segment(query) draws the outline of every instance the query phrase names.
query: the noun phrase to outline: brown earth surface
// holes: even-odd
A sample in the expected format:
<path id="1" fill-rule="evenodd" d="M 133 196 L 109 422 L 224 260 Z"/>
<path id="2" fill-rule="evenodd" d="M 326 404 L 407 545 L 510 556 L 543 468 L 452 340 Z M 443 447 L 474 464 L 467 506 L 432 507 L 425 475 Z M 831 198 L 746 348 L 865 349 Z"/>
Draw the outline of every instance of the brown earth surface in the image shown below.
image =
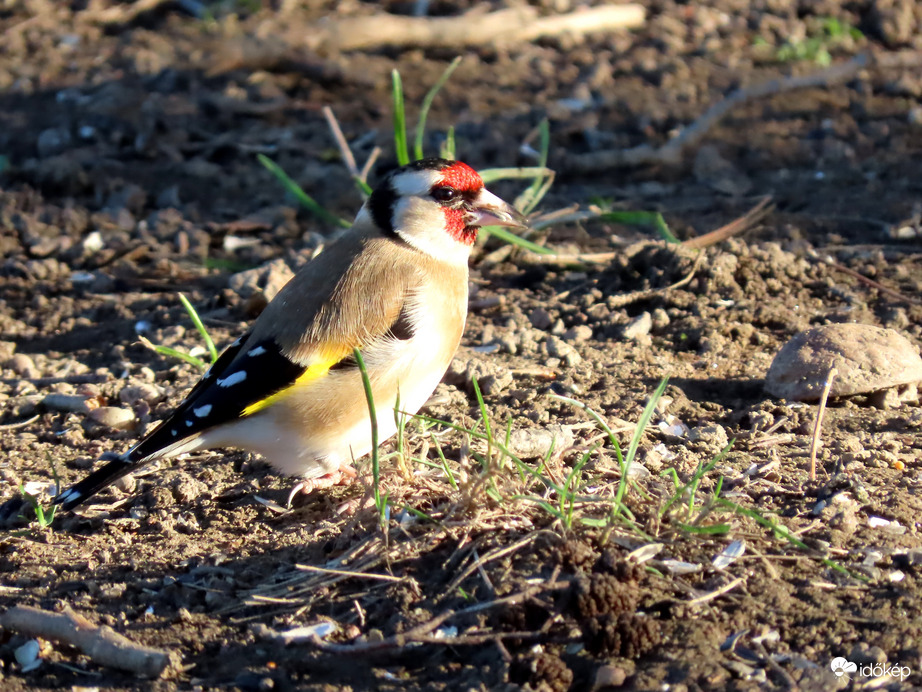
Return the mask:
<path id="1" fill-rule="evenodd" d="M 484 240 L 472 260 L 471 312 L 460 353 L 425 413 L 458 426 L 484 428 L 470 378 L 479 377 L 495 438 L 519 451 L 523 466 L 489 452 L 478 437 L 411 421 L 400 456 L 383 457 L 383 488 L 392 503 L 386 531 L 379 528 L 364 461 L 358 483 L 301 498 L 292 511 L 278 511 L 292 483 L 254 456 L 233 451 L 198 454 L 149 468 L 43 529 L 29 508 L 0 534 L 0 605 L 73 611 L 173 658 L 163 677 L 149 682 L 40 638 L 41 665 L 25 673 L 15 657 L 28 637 L 0 629 L 1 689 L 307 690 L 424 689 L 643 690 L 858 689 L 869 682 L 866 667 L 837 678 L 829 666 L 836 656 L 891 672 L 879 689 L 922 687 L 922 414 L 917 397 L 835 400 L 825 409 L 815 482 L 808 477 L 817 405 L 780 401 L 763 392 L 764 377 L 779 346 L 807 326 L 856 321 L 896 329 L 918 347 L 922 338 L 922 9 L 909 0 L 649 2 L 643 28 L 467 49 L 383 47 L 350 52 L 313 49 L 322 17 L 412 12 L 414 3 L 290 2 L 258 11 L 258 3 L 209 2 L 207 16 L 191 16 L 198 2 L 157 3 L 131 17 L 128 4 L 0 1 L 0 493 L 13 502 L 24 483 L 46 503 L 54 473 L 73 483 L 106 451 L 122 449 L 173 408 L 201 371 L 147 349 L 138 338 L 187 351 L 202 344 L 176 294 L 186 293 L 221 347 L 241 333 L 264 303 L 262 283 L 298 265 L 334 231 L 297 206 L 255 156 L 271 156 L 327 209 L 349 217 L 361 203 L 320 110 L 331 105 L 361 165 L 376 144 L 385 151 L 370 180 L 392 163 L 390 70 L 402 74 L 411 122 L 426 91 L 459 51 L 465 59 L 433 104 L 425 142 L 432 153 L 454 125 L 459 157 L 478 168 L 535 164 L 536 127 L 550 120 L 550 164 L 559 174 L 540 211 L 595 204 L 661 213 L 680 240 L 695 238 L 739 218 L 769 194 L 773 205 L 756 227 L 700 250 L 667 244 L 648 229 L 595 220 L 546 227 L 533 238 L 563 254 L 613 252 L 605 262 L 557 261 Z M 841 82 L 751 99 L 728 113 L 674 164 L 580 170 L 580 153 L 664 144 L 733 89 L 822 70 L 823 50 L 840 66 L 859 53 L 905 58 L 905 65 L 862 68 Z M 624 451 L 648 398 L 665 375 L 671 379 L 638 449 L 620 515 L 611 510 L 621 474 L 614 447 L 586 411 L 551 394 L 574 399 L 608 420 Z M 325 623 L 324 638 L 285 643 L 277 633 Z M 559 443 L 544 465 L 525 449 L 528 435 L 539 450 L 553 434 Z M 535 2 L 542 16 L 568 12 L 583 2 Z M 504 180 L 490 188 L 512 199 L 528 184 Z M 459 4 L 434 2 L 430 15 L 457 15 Z M 260 277 L 239 273 L 277 261 Z"/>

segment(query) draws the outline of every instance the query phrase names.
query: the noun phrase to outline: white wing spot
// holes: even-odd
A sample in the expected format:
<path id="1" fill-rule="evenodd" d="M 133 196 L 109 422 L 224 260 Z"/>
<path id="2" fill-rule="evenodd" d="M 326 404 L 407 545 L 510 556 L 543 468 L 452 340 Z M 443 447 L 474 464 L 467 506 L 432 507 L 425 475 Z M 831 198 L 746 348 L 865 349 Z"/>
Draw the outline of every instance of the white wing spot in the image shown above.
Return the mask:
<path id="1" fill-rule="evenodd" d="M 58 503 L 70 502 L 75 499 L 81 497 L 81 493 L 76 490 L 71 488 L 66 490 L 55 498 Z"/>
<path id="2" fill-rule="evenodd" d="M 247 376 L 246 371 L 242 370 L 235 372 L 222 379 L 217 380 L 217 385 L 225 388 L 233 386 L 245 380 Z"/>
<path id="3" fill-rule="evenodd" d="M 247 355 L 251 357 L 262 355 L 267 352 L 263 346 L 259 346 L 250 350 Z"/>
<path id="4" fill-rule="evenodd" d="M 207 417 L 210 413 L 212 409 L 212 405 L 208 404 L 194 409 L 193 410 L 194 415 L 199 418 L 203 418 Z"/>

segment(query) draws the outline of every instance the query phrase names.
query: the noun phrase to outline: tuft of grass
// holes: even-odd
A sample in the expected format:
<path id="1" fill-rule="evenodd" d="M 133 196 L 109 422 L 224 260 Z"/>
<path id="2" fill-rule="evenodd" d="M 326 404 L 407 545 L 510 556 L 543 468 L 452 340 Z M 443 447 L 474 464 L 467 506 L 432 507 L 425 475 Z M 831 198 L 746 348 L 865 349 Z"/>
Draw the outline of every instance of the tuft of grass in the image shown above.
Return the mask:
<path id="1" fill-rule="evenodd" d="M 631 467 L 636 457 L 640 442 L 647 427 L 655 411 L 657 403 L 665 391 L 669 377 L 664 377 L 649 399 L 635 428 L 626 454 L 623 454 L 616 436 L 604 418 L 584 403 L 575 399 L 554 394 L 549 395 L 554 399 L 572 405 L 586 412 L 606 435 L 616 455 L 620 471 L 620 477 L 612 508 L 613 518 L 626 517 L 632 522 L 630 512 L 624 504 L 624 500 L 628 487 Z"/>
<path id="2" fill-rule="evenodd" d="M 19 488 L 22 497 L 30 507 L 33 512 L 37 522 L 41 528 L 47 528 L 51 526 L 57 509 L 57 505 L 52 505 L 48 511 L 46 512 L 38 497 L 26 491 L 24 484 L 20 483 Z"/>
<path id="3" fill-rule="evenodd" d="M 202 370 L 207 369 L 210 364 L 191 354 L 166 346 L 155 344 L 141 334 L 138 339 L 146 346 L 160 355 L 173 358 L 187 362 Z M 219 354 L 212 338 L 194 307 L 184 294 L 180 293 L 179 298 L 190 317 L 194 325 L 203 339 L 211 359 L 211 364 L 217 361 Z"/>
<path id="4" fill-rule="evenodd" d="M 717 498 L 716 503 L 736 514 L 747 517 L 771 531 L 773 535 L 808 553 L 813 553 L 810 547 L 785 526 L 763 515 L 758 511 L 745 508 L 738 504 L 724 498 Z M 820 557 L 819 562 L 840 573 L 864 582 L 870 581 L 867 577 L 849 570 L 831 559 Z"/>
<path id="5" fill-rule="evenodd" d="M 725 457 L 736 440 L 731 440 L 715 457 L 706 464 L 700 463 L 691 477 L 685 484 L 681 483 L 674 468 L 665 469 L 660 475 L 672 477 L 675 492 L 659 511 L 659 517 L 664 517 L 674 505 L 678 504 L 684 498 L 688 497 L 688 504 L 686 510 L 686 521 L 695 511 L 695 496 L 701 480 L 714 469 L 718 462 Z"/>
<path id="6" fill-rule="evenodd" d="M 774 55 L 775 60 L 782 62 L 812 62 L 823 67 L 830 65 L 832 61 L 832 51 L 840 47 L 846 47 L 862 39 L 864 35 L 860 30 L 846 22 L 841 21 L 833 17 L 829 17 L 822 20 L 819 25 L 806 39 L 792 42 L 788 41 L 778 47 Z M 754 46 L 768 46 L 768 42 L 759 36 L 754 42 Z"/>
<path id="7" fill-rule="evenodd" d="M 478 504 L 477 493 L 481 490 L 495 505 L 502 506 L 512 502 L 525 502 L 547 513 L 568 533 L 578 526 L 610 527 L 617 524 L 627 526 L 645 539 L 650 538 L 637 527 L 632 515 L 624 504 L 624 493 L 629 479 L 630 465 L 637 453 L 639 443 L 665 387 L 665 380 L 653 395 L 639 420 L 627 454 L 622 455 L 615 435 L 602 418 L 583 403 L 569 398 L 552 395 L 556 399 L 571 403 L 589 412 L 606 432 L 619 458 L 622 479 L 617 494 L 603 495 L 588 489 L 594 480 L 584 472 L 589 460 L 600 448 L 601 444 L 595 444 L 579 458 L 560 480 L 554 480 L 559 471 L 553 471 L 549 466 L 554 453 L 553 442 L 537 466 L 525 462 L 514 454 L 509 447 L 512 428 L 511 419 L 501 428 L 492 422 L 478 382 L 472 381 L 473 389 L 480 417 L 472 426 L 462 426 L 420 414 L 414 418 L 455 431 L 478 444 L 469 449 L 471 458 L 479 464 L 479 477 L 463 485 L 458 483 L 434 434 L 430 435 L 433 445 L 453 489 L 459 489 L 470 496 L 467 506 Z"/>

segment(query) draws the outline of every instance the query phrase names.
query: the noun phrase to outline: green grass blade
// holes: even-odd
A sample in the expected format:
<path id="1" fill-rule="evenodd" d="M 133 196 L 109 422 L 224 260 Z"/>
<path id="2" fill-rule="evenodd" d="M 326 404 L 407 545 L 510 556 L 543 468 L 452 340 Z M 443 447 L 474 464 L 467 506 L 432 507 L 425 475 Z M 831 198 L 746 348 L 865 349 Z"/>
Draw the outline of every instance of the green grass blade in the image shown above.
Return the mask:
<path id="1" fill-rule="evenodd" d="M 453 490 L 457 491 L 459 487 L 453 473 L 452 472 L 442 449 L 434 433 L 430 433 L 432 442 L 441 461 L 442 467 L 445 472 L 451 486 Z"/>
<path id="2" fill-rule="evenodd" d="M 40 527 L 45 528 L 49 527 L 53 521 L 54 516 L 57 509 L 56 505 L 51 506 L 47 514 L 41 504 L 38 497 L 30 493 L 26 492 L 24 484 L 20 483 L 19 488 L 21 495 L 26 502 L 31 507 Z"/>
<path id="3" fill-rule="evenodd" d="M 648 401 L 636 427 L 625 456 L 625 463 L 629 466 L 636 455 L 639 444 L 645 430 L 655 411 L 657 403 L 662 396 L 668 384 L 669 377 L 664 377 Z"/>
<path id="4" fill-rule="evenodd" d="M 452 160 L 456 160 L 456 154 L 455 133 L 454 126 L 450 126 L 447 132 L 445 141 L 440 145 L 440 156 L 445 159 Z"/>
<path id="5" fill-rule="evenodd" d="M 218 358 L 218 351 L 211 337 L 194 307 L 183 293 L 179 293 L 179 298 L 190 317 L 194 325 L 202 337 L 210 354 L 212 363 L 216 362 Z"/>
<path id="6" fill-rule="evenodd" d="M 636 455 L 642 437 L 656 409 L 656 405 L 663 394 L 668 383 L 668 377 L 664 377 L 650 398 L 636 426 L 621 466 L 621 476 L 615 499 L 618 507 L 622 507 L 622 501 L 628 486 L 630 468 Z"/>
<path id="7" fill-rule="evenodd" d="M 365 181 L 354 175 L 353 180 L 356 186 L 362 195 L 366 197 L 370 196 L 373 192 L 373 188 Z"/>
<path id="8" fill-rule="evenodd" d="M 620 458 L 620 446 L 614 432 L 613 432 L 605 419 L 584 403 L 578 400 L 560 395 L 549 393 L 550 398 L 572 405 L 582 410 L 594 420 L 603 432 L 605 432 L 613 447 L 617 449 Z"/>
<path id="9" fill-rule="evenodd" d="M 142 344 L 162 356 L 178 359 L 189 363 L 203 370 L 209 368 L 208 363 L 196 357 L 173 348 L 153 344 L 150 340 L 143 336 L 138 337 Z"/>
<path id="10" fill-rule="evenodd" d="M 329 212 L 311 197 L 292 179 L 285 172 L 279 165 L 263 154 L 257 154 L 258 161 L 278 179 L 288 192 L 294 196 L 309 212 L 324 222 L 345 228 L 349 228 L 352 224 L 347 220 L 343 219 Z"/>
<path id="11" fill-rule="evenodd" d="M 424 98 L 421 105 L 419 119 L 416 129 L 414 143 L 414 158 L 417 160 L 424 158 L 423 146 L 423 142 L 428 114 L 435 97 L 461 62 L 463 56 L 457 56 L 447 67 L 435 84 L 427 93 Z"/>
<path id="12" fill-rule="evenodd" d="M 404 504 L 401 508 L 414 516 L 419 519 L 422 519 L 430 523 L 435 524 L 439 524 L 438 520 L 426 513 L 420 510 L 414 508 L 408 505 Z"/>
<path id="13" fill-rule="evenodd" d="M 382 498 L 380 491 L 380 460 L 378 448 L 378 427 L 374 399 L 371 384 L 365 364 L 359 348 L 354 348 L 353 353 L 360 372 L 369 411 L 371 424 L 371 438 L 372 448 L 371 455 L 373 479 L 373 492 L 375 504 L 379 514 L 379 521 L 382 527 L 385 525 L 385 513 L 387 505 L 386 498 Z"/>
<path id="14" fill-rule="evenodd" d="M 480 230 L 498 239 L 515 246 L 528 250 L 537 254 L 546 255 L 555 255 L 555 251 L 537 244 L 521 237 L 513 233 L 504 227 L 498 226 L 484 226 Z"/>
<path id="15" fill-rule="evenodd" d="M 513 179 L 535 179 L 550 176 L 555 173 L 552 169 L 544 167 L 508 167 L 504 168 L 490 168 L 477 171 L 486 186 L 498 180 Z"/>
<path id="16" fill-rule="evenodd" d="M 716 465 L 728 452 L 735 441 L 735 439 L 729 442 L 708 464 L 699 466 L 692 478 L 685 484 L 680 487 L 678 477 L 672 468 L 676 492 L 659 512 L 659 516 L 663 517 L 676 502 L 680 501 L 683 496 L 699 483 L 702 478 L 713 469 Z M 662 473 L 668 473 L 669 469 Z"/>
<path id="17" fill-rule="evenodd" d="M 718 524 L 707 526 L 698 526 L 680 523 L 678 525 L 681 530 L 691 534 L 708 535 L 725 535 L 729 533 L 731 527 L 727 524 Z"/>
<path id="18" fill-rule="evenodd" d="M 476 377 L 471 379 L 480 411 L 485 431 L 487 446 L 487 452 L 486 459 L 488 466 L 492 458 L 493 437 L 487 409 Z"/>
<path id="19" fill-rule="evenodd" d="M 661 237 L 668 243 L 677 244 L 681 242 L 672 232 L 666 223 L 661 213 L 657 212 L 641 211 L 606 211 L 599 215 L 600 220 L 623 224 L 629 226 L 642 226 L 653 227 Z"/>
<path id="20" fill-rule="evenodd" d="M 399 165 L 403 166 L 410 162 L 407 143 L 406 121 L 404 99 L 401 76 L 396 68 L 392 72 L 392 86 L 393 120 L 395 154 Z"/>
<path id="21" fill-rule="evenodd" d="M 776 536 L 784 539 L 796 547 L 811 553 L 810 547 L 796 536 L 785 526 L 763 516 L 757 511 L 747 509 L 738 504 L 724 498 L 718 498 L 716 503 L 736 513 L 748 517 L 768 529 Z M 870 581 L 867 577 L 854 573 L 841 565 L 828 558 L 819 558 L 823 564 L 843 574 L 864 582 Z"/>

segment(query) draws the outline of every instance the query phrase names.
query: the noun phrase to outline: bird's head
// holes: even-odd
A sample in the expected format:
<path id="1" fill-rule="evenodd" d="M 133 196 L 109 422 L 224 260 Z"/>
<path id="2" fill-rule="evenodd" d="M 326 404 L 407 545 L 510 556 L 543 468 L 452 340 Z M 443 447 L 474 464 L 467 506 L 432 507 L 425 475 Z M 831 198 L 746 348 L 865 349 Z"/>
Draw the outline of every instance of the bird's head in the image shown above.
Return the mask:
<path id="1" fill-rule="evenodd" d="M 363 213 L 367 212 L 378 228 L 386 235 L 392 235 L 439 260 L 465 262 L 481 226 L 492 225 L 518 227 L 525 227 L 527 219 L 513 207 L 485 189 L 482 179 L 470 166 L 458 161 L 431 158 L 417 161 L 392 171 L 374 191 L 366 203 Z"/>

